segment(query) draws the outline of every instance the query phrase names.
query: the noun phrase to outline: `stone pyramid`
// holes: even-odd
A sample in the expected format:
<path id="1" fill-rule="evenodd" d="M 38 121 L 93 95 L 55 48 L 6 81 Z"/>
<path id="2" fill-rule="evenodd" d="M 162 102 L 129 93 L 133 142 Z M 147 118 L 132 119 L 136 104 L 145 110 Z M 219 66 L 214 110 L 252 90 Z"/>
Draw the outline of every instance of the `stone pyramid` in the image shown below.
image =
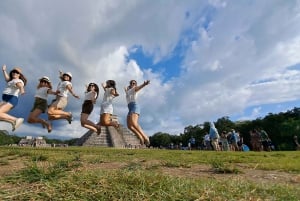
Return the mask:
<path id="1" fill-rule="evenodd" d="M 79 146 L 97 146 L 106 147 L 127 148 L 137 148 L 141 147 L 140 141 L 137 136 L 133 133 L 126 127 L 121 124 L 120 123 L 120 127 L 117 129 L 111 126 L 106 127 L 102 126 L 101 129 L 101 133 L 99 134 L 90 130 L 84 134 L 81 138 L 78 139 L 76 144 Z M 118 122 L 118 119 L 116 115 L 112 115 L 112 120 Z"/>

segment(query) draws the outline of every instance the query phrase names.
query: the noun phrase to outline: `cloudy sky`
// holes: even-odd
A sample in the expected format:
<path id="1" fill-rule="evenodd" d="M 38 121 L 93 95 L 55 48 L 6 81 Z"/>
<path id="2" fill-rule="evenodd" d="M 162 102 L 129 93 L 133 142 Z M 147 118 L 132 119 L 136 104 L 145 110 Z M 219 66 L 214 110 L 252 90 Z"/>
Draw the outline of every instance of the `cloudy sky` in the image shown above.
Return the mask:
<path id="1" fill-rule="evenodd" d="M 26 119 L 32 106 L 38 78 L 45 75 L 50 77 L 55 89 L 59 81 L 58 72 L 61 68 L 64 72 L 70 71 L 73 75 L 72 81 L 75 92 L 81 96 L 80 100 L 70 97 L 66 110 L 73 112 L 75 120 L 70 126 L 65 120 L 55 121 L 53 130 L 50 135 L 39 125 L 24 124 L 12 134 L 21 135 L 45 135 L 49 137 L 62 137 L 66 138 L 81 137 L 87 130 L 81 127 L 79 121 L 85 86 L 90 82 L 102 83 L 109 79 L 115 80 L 120 94 L 114 101 L 114 113 L 118 116 L 120 123 L 124 124 L 127 112 L 124 88 L 132 78 L 141 83 L 148 78 L 152 82 L 140 92 L 138 99 L 142 109 L 140 124 L 149 136 L 159 131 L 174 134 L 182 133 L 186 126 L 199 124 L 205 121 L 214 121 L 226 115 L 233 121 L 262 117 L 269 113 L 276 113 L 300 106 L 300 0 L 294 0 L 209 0 L 205 1 L 193 0 L 100 0 L 0 0 L 0 57 L 1 65 L 6 64 L 9 71 L 15 66 L 20 66 L 28 80 L 25 95 L 20 98 L 19 105 L 10 112 L 12 114 Z M 96 122 L 99 118 L 99 107 L 103 96 L 102 92 L 90 119 Z M 1 129 L 11 130 L 10 124 L 0 123 Z M 0 81 L 0 87 L 2 91 L 5 83 L 3 77 Z"/>

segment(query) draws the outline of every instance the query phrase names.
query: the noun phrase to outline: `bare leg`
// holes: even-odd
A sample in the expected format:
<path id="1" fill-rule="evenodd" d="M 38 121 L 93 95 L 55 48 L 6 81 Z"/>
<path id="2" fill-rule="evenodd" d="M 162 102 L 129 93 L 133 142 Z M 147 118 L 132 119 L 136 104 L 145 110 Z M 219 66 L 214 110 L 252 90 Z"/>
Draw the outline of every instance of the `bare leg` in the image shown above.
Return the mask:
<path id="1" fill-rule="evenodd" d="M 12 122 L 16 121 L 17 118 L 6 113 L 9 112 L 13 107 L 10 103 L 6 103 L 2 102 L 2 104 L 0 106 L 0 120 L 5 121 L 10 123 L 14 123 Z"/>
<path id="2" fill-rule="evenodd" d="M 81 116 L 81 120 L 80 118 L 81 124 L 81 126 L 91 130 L 98 133 L 99 135 L 101 131 L 101 126 L 96 124 L 95 124 L 89 120 L 88 121 L 89 114 L 82 113 Z"/>
<path id="3" fill-rule="evenodd" d="M 111 120 L 111 114 L 107 113 L 104 113 L 100 115 L 100 125 L 103 126 L 112 126 L 116 128 L 120 127 L 119 126 L 119 124 L 118 123 Z"/>
<path id="4" fill-rule="evenodd" d="M 52 131 L 52 127 L 50 123 L 43 119 L 39 118 L 39 115 L 43 112 L 39 109 L 36 109 L 30 113 L 28 118 L 27 121 L 29 123 L 40 123 L 44 128 L 46 127 L 49 133 L 50 132 Z"/>
<path id="5" fill-rule="evenodd" d="M 136 131 L 135 133 L 140 136 L 141 136 L 143 140 L 146 145 L 150 144 L 149 138 L 148 137 L 144 132 L 138 123 L 139 114 L 133 113 L 129 115 L 129 120 L 130 118 L 129 124 L 130 122 L 129 126 L 130 124 L 129 130 L 131 127 L 131 129 Z"/>
<path id="6" fill-rule="evenodd" d="M 55 107 L 51 107 L 51 105 L 48 110 L 48 119 L 51 120 L 65 119 L 69 121 L 69 120 L 72 116 L 73 115 L 69 112 L 66 112 L 61 109 Z"/>
<path id="7" fill-rule="evenodd" d="M 143 134 L 141 134 L 137 131 L 133 125 L 131 117 L 131 115 L 128 115 L 127 118 L 127 125 L 128 129 L 132 131 L 139 139 L 141 144 L 143 145 L 144 143 L 144 139 L 142 135 Z"/>

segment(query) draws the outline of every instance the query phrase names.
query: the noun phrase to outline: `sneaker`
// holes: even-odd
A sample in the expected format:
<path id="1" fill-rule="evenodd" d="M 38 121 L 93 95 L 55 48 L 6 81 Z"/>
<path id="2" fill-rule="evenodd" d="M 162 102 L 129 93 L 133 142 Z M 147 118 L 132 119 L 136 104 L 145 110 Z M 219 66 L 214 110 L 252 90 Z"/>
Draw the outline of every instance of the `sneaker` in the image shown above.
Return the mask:
<path id="1" fill-rule="evenodd" d="M 17 118 L 12 124 L 12 131 L 14 131 L 23 123 L 24 119 L 22 118 Z"/>
<path id="2" fill-rule="evenodd" d="M 67 119 L 68 123 L 71 124 L 73 120 L 73 117 L 71 112 L 69 112 L 70 115 Z"/>

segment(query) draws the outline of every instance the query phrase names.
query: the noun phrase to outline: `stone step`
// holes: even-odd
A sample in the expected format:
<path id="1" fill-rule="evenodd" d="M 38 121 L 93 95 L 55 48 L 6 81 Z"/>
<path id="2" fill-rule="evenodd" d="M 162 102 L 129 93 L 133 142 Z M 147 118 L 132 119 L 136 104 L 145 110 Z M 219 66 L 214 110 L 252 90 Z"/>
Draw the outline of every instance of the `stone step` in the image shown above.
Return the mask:
<path id="1" fill-rule="evenodd" d="M 121 148 L 140 148 L 141 146 L 139 138 L 126 127 L 122 125 L 120 125 L 119 129 L 116 129 L 112 127 L 101 127 L 101 134 L 99 135 L 93 131 L 89 131 L 82 136 L 82 137 L 78 139 L 77 144 L 79 146 L 97 146 L 110 147 L 112 146 Z M 118 119 L 116 115 L 112 115 L 112 120 L 118 122 Z"/>

